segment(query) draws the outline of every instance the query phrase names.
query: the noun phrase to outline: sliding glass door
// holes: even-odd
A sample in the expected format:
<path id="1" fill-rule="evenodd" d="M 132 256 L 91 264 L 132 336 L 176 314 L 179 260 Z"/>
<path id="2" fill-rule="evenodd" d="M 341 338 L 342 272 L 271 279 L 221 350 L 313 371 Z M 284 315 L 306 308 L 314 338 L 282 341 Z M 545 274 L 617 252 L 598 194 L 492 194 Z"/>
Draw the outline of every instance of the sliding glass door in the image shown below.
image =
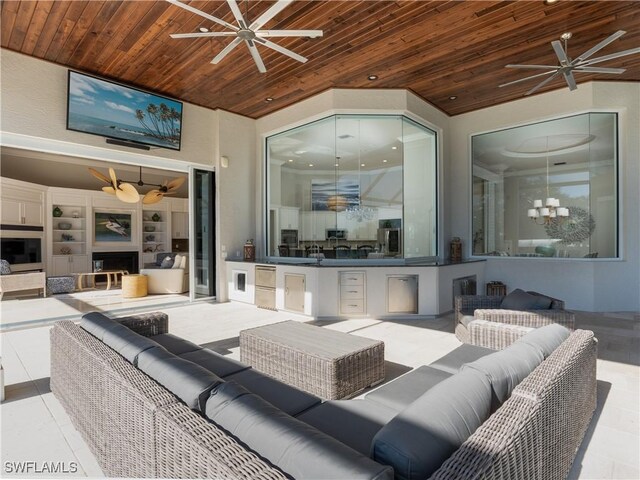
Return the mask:
<path id="1" fill-rule="evenodd" d="M 191 299 L 207 298 L 216 296 L 215 269 L 215 173 L 211 171 L 194 169 L 191 178 L 191 210 L 193 214 L 193 244 L 192 248 L 194 259 L 193 285 Z"/>

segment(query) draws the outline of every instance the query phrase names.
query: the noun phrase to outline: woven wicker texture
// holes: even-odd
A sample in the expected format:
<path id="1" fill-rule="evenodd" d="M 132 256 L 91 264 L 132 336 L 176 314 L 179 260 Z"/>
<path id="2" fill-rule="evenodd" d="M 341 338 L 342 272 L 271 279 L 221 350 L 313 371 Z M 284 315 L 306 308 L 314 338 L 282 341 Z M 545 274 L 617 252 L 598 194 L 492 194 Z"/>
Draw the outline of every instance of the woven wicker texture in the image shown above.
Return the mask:
<path id="1" fill-rule="evenodd" d="M 211 472 L 200 476 L 211 478 L 219 477 L 235 479 L 252 478 L 246 472 L 258 472 L 257 478 L 283 479 L 282 473 L 253 455 L 214 425 L 200 418 L 199 426 L 208 442 L 201 441 L 187 424 L 169 423 L 159 417 L 170 410 L 175 418 L 182 414 L 198 417 L 174 396 L 121 357 L 115 352 L 72 322 L 56 322 L 51 332 L 51 389 L 70 416 L 73 424 L 87 443 L 106 475 L 110 477 L 166 477 L 195 478 L 194 471 Z M 178 462 L 169 470 L 161 456 L 167 456 L 170 449 L 173 459 L 194 458 L 192 453 L 196 447 L 201 449 L 200 460 L 203 465 L 193 465 L 188 461 Z M 154 316 L 143 319 L 143 324 Z M 131 323 L 136 317 L 129 317 Z"/>
<path id="2" fill-rule="evenodd" d="M 168 333 L 168 315 L 162 312 L 150 312 L 152 313 L 140 314 L 134 316 L 118 318 L 117 321 L 139 334 L 148 337 L 154 336 L 160 334 Z"/>
<path id="3" fill-rule="evenodd" d="M 504 349 L 533 329 L 532 328 L 483 320 L 474 320 L 468 324 L 468 331 L 469 339 L 467 343 L 478 346 L 499 350 Z"/>
<path id="4" fill-rule="evenodd" d="M 556 480 L 565 479 L 593 414 L 596 404 L 596 342 L 591 331 L 577 330 L 565 341 L 516 388 L 511 396 L 441 467 L 431 478 L 432 480 L 471 479 L 494 480 Z"/>
<path id="5" fill-rule="evenodd" d="M 367 387 L 383 380 L 385 375 L 384 350 L 384 342 L 325 329 L 293 321 L 288 321 L 239 332 L 241 361 L 283 382 L 325 399 L 337 399 L 348 398 Z"/>

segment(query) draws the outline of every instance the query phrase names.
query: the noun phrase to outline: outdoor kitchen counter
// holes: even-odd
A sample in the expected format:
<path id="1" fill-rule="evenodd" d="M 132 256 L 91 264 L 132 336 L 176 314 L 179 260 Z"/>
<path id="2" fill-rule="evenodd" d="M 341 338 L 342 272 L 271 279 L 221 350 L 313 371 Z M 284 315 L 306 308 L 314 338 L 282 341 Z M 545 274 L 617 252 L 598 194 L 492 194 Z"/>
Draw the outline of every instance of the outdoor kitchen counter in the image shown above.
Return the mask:
<path id="1" fill-rule="evenodd" d="M 233 259 L 226 260 L 228 294 L 229 300 L 253 304 L 255 300 L 255 267 L 259 265 L 274 268 L 276 281 L 276 309 L 301 313 L 313 318 L 340 318 L 356 316 L 378 318 L 432 318 L 452 311 L 454 294 L 465 293 L 459 289 L 475 284 L 479 290 L 484 287 L 484 271 L 486 262 L 482 260 L 471 260 L 454 263 L 450 262 L 406 262 L 402 260 L 362 260 L 356 261 L 324 259 L 320 262 L 310 259 L 299 259 L 303 262 L 280 261 L 270 258 L 249 262 Z M 399 280 L 414 285 L 416 306 L 414 311 L 399 311 L 392 306 L 399 295 L 392 285 Z M 304 300 L 300 309 L 293 308 L 290 300 L 293 286 L 304 284 Z M 358 287 L 347 291 L 343 288 L 347 274 L 356 274 Z M 349 302 L 350 307 L 362 303 L 362 308 L 355 308 L 355 312 L 345 307 L 345 301 L 350 295 L 356 297 L 354 302 Z M 361 294 L 355 294 L 355 290 L 362 290 Z"/>

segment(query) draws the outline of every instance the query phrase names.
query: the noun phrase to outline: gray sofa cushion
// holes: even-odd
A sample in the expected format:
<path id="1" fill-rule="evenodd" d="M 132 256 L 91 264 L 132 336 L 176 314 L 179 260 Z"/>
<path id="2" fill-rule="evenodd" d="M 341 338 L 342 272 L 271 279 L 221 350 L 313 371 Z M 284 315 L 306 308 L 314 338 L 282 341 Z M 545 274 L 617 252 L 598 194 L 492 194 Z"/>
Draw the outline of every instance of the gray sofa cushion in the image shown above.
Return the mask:
<path id="1" fill-rule="evenodd" d="M 95 337 L 102 341 L 106 332 L 119 326 L 118 322 L 115 321 L 98 312 L 90 312 L 82 316 L 79 326 Z"/>
<path id="2" fill-rule="evenodd" d="M 365 398 L 398 412 L 400 412 L 432 387 L 452 375 L 451 373 L 438 369 L 427 366 L 422 366 L 386 384 L 367 394 Z"/>
<path id="3" fill-rule="evenodd" d="M 187 404 L 190 408 L 204 412 L 207 399 L 213 387 L 224 381 L 217 376 L 200 366 L 176 356 L 161 347 L 157 347 L 141 352 L 138 357 L 138 368 L 162 385 Z"/>
<path id="4" fill-rule="evenodd" d="M 312 408 L 297 416 L 298 419 L 312 426 L 336 439 L 355 450 L 368 456 L 370 452 L 371 442 L 376 433 L 398 413 L 394 410 L 366 399 L 364 400 L 340 400 L 328 401 Z"/>
<path id="5" fill-rule="evenodd" d="M 427 392 L 394 418 L 377 433 L 373 440 L 371 448 L 371 456 L 376 461 L 393 467 L 396 479 L 409 480 L 424 480 L 437 470 L 441 465 L 490 415 L 491 399 L 491 387 L 485 375 L 469 369 L 444 380 Z"/>
<path id="6" fill-rule="evenodd" d="M 285 384 L 254 369 L 248 369 L 226 377 L 224 381 L 233 381 L 247 389 L 249 391 L 258 395 L 266 401 L 288 414 L 294 416 L 321 402 L 319 398 L 296 388 Z"/>
<path id="7" fill-rule="evenodd" d="M 115 320 L 109 318 L 98 312 L 90 312 L 82 317 L 80 325 L 83 329 L 97 338 L 117 352 L 134 365 L 137 365 L 138 358 L 140 353 L 150 348 L 159 347 L 157 343 L 137 333 Z"/>
<path id="8" fill-rule="evenodd" d="M 538 309 L 538 305 L 540 305 L 542 301 L 537 295 L 530 294 L 520 289 L 516 289 L 505 296 L 501 303 L 500 308 L 502 309 L 523 311 L 524 310 L 531 310 Z"/>
<path id="9" fill-rule="evenodd" d="M 483 357 L 473 362 L 463 365 L 460 371 L 474 370 L 485 374 L 491 383 L 492 391 L 492 412 L 498 409 L 510 396 L 514 388 L 536 368 L 543 360 L 543 356 L 536 348 L 526 344 L 516 342 L 505 349 Z"/>
<path id="10" fill-rule="evenodd" d="M 565 340 L 569 337 L 571 332 L 563 326 L 558 324 L 551 324 L 535 329 L 525 335 L 516 341 L 515 343 L 522 343 L 530 345 L 535 348 L 546 358 Z"/>
<path id="11" fill-rule="evenodd" d="M 472 362 L 484 356 L 495 352 L 495 350 L 468 344 L 464 344 L 429 365 L 431 367 L 453 374 L 457 373 L 464 364 L 467 363 Z"/>
<path id="12" fill-rule="evenodd" d="M 206 416 L 261 456 L 280 468 L 294 479 L 383 479 L 393 480 L 393 472 L 391 468 L 376 463 L 366 456 L 356 451 L 309 425 L 288 415 L 256 395 L 249 392 L 241 386 L 231 381 L 219 385 L 212 391 L 206 407 Z"/>
<path id="13" fill-rule="evenodd" d="M 158 334 L 150 338 L 172 353 L 179 356 L 189 352 L 193 352 L 202 349 L 202 347 L 196 344 L 172 334 L 166 333 L 168 334 Z"/>
<path id="14" fill-rule="evenodd" d="M 178 355 L 182 358 L 193 362 L 212 372 L 222 378 L 226 377 L 233 374 L 250 368 L 249 366 L 245 365 L 238 361 L 224 356 L 205 348 Z"/>

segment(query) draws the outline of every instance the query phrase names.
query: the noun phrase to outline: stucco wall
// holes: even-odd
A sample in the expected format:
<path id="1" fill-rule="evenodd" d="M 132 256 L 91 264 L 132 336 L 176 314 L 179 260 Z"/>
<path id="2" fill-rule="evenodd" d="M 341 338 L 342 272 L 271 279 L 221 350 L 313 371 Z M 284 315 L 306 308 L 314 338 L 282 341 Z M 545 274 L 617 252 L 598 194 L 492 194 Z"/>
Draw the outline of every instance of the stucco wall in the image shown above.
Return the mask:
<path id="1" fill-rule="evenodd" d="M 571 259 L 492 258 L 487 261 L 486 280 L 502 280 L 510 289 L 517 288 L 536 290 L 566 300 L 568 308 L 592 311 L 640 310 L 640 217 L 637 206 L 640 201 L 640 85 L 636 83 L 596 82 L 581 85 L 573 92 L 563 89 L 450 118 L 450 138 L 456 139 L 451 143 L 450 160 L 445 170 L 448 174 L 446 183 L 447 191 L 456 193 L 449 196 L 450 214 L 447 218 L 452 234 L 462 237 L 468 254 L 470 250 L 470 151 L 470 135 L 595 109 L 611 109 L 620 110 L 619 132 L 621 145 L 620 158 L 620 235 L 621 259 Z"/>

